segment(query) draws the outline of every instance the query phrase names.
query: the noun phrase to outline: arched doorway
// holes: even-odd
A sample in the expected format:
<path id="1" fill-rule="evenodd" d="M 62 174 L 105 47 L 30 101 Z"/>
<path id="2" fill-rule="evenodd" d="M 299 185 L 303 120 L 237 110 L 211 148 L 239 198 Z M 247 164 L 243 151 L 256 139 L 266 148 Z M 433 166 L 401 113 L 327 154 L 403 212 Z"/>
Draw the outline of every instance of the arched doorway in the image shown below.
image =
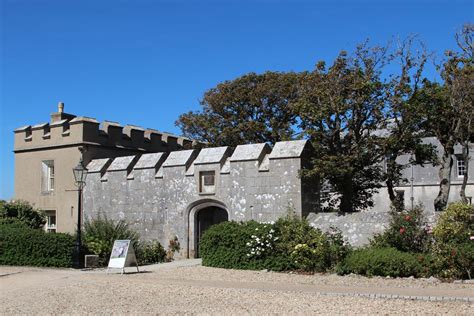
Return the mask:
<path id="1" fill-rule="evenodd" d="M 195 257 L 198 258 L 200 257 L 200 242 L 201 238 L 205 231 L 211 227 L 211 226 L 228 220 L 228 214 L 226 210 L 218 206 L 212 205 L 199 209 L 196 214 L 195 225 Z"/>

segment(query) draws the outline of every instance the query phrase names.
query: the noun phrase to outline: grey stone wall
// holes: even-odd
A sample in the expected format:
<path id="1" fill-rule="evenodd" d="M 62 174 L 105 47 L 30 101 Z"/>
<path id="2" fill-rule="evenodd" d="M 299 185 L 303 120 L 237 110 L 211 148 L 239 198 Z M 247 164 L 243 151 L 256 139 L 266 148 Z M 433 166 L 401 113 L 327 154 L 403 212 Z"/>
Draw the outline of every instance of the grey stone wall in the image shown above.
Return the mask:
<path id="1" fill-rule="evenodd" d="M 331 227 L 339 229 L 347 241 L 352 245 L 358 247 L 366 245 L 370 242 L 369 241 L 375 234 L 383 232 L 388 227 L 390 220 L 390 216 L 389 212 L 381 212 L 366 211 L 362 212 L 342 214 L 338 213 L 310 213 L 307 218 L 311 226 L 318 228 L 324 231 L 329 231 Z M 426 221 L 429 225 L 434 225 L 439 214 L 437 214 L 433 211 L 425 211 Z"/>
<path id="2" fill-rule="evenodd" d="M 302 184 L 299 175 L 302 154 L 309 144 L 305 141 L 278 142 L 272 150 L 267 144 L 244 145 L 239 146 L 233 151 L 227 147 L 211 148 L 171 152 L 168 156 L 164 153 L 157 153 L 107 159 L 94 160 L 88 165 L 89 173 L 84 193 L 84 212 L 86 219 L 95 218 L 99 213 L 113 219 L 125 219 L 138 231 L 145 240 L 157 239 L 166 247 L 170 239 L 177 235 L 181 245 L 181 257 L 194 256 L 196 214 L 202 207 L 217 206 L 227 210 L 229 220 L 244 221 L 252 219 L 263 222 L 274 221 L 287 213 L 290 208 L 302 217 Z M 200 174 L 204 171 L 215 171 L 215 191 L 211 193 L 200 193 Z"/>

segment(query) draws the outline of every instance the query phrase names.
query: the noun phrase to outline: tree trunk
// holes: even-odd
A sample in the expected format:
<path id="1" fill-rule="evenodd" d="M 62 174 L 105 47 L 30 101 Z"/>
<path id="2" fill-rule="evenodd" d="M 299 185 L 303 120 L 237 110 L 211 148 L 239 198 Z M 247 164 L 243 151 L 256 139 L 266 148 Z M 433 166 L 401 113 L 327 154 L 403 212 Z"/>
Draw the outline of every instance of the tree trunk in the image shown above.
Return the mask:
<path id="1" fill-rule="evenodd" d="M 352 176 L 346 175 L 343 180 L 342 187 L 340 207 L 340 211 L 342 212 L 346 212 L 350 213 L 354 211 L 353 204 L 352 205 L 353 195 L 353 189 Z"/>
<path id="2" fill-rule="evenodd" d="M 453 162 L 452 155 L 452 150 L 445 148 L 443 155 L 441 159 L 441 165 L 439 170 L 439 174 L 440 186 L 438 195 L 434 201 L 434 205 L 435 211 L 442 211 L 446 208 L 449 196 L 450 187 L 451 179 L 451 174 Z"/>
<path id="3" fill-rule="evenodd" d="M 468 204 L 469 202 L 468 198 L 466 196 L 465 192 L 467 184 L 468 179 L 469 161 L 469 143 L 467 140 L 463 146 L 462 157 L 464 161 L 464 163 L 465 173 L 464 173 L 462 185 L 460 191 L 460 196 L 463 203 Z"/>

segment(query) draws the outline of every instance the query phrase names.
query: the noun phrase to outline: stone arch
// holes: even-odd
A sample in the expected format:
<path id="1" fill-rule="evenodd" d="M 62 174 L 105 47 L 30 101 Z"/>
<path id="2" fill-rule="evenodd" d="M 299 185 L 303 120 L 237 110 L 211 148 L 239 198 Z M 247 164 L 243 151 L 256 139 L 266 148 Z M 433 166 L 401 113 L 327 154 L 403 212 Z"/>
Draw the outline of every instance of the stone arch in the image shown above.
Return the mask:
<path id="1" fill-rule="evenodd" d="M 229 212 L 227 206 L 222 202 L 217 200 L 211 199 L 204 199 L 193 202 L 189 205 L 187 209 L 188 218 L 187 222 L 188 230 L 188 238 L 187 257 L 189 258 L 193 258 L 197 257 L 197 251 L 198 235 L 197 237 L 198 229 L 198 223 L 197 219 L 198 217 L 199 211 L 212 208 L 216 208 L 225 211 L 227 216 L 227 220 L 229 220 Z"/>

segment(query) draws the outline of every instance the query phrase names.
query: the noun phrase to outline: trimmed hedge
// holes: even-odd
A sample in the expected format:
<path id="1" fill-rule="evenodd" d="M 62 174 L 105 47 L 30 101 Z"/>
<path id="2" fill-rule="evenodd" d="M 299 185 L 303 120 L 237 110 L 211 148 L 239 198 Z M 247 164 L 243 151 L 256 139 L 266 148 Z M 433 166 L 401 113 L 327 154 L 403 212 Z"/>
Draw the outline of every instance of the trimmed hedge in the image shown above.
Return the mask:
<path id="1" fill-rule="evenodd" d="M 73 263 L 73 258 L 75 242 L 74 237 L 68 234 L 58 233 L 47 233 L 42 230 L 25 227 L 10 225 L 0 225 L 0 265 L 19 265 L 36 266 L 59 267 L 71 267 Z"/>
<path id="2" fill-rule="evenodd" d="M 338 266 L 338 274 L 347 274 L 352 273 L 369 276 L 382 276 L 399 277 L 420 276 L 424 272 L 424 268 L 415 255 L 410 253 L 400 251 L 394 248 L 381 248 L 374 247 L 355 250 Z"/>

